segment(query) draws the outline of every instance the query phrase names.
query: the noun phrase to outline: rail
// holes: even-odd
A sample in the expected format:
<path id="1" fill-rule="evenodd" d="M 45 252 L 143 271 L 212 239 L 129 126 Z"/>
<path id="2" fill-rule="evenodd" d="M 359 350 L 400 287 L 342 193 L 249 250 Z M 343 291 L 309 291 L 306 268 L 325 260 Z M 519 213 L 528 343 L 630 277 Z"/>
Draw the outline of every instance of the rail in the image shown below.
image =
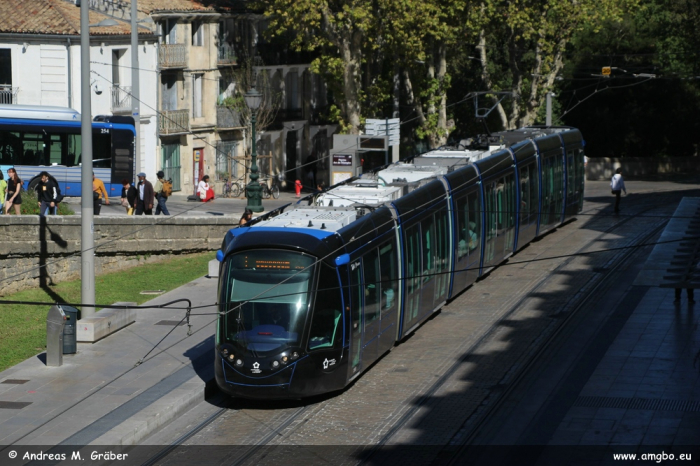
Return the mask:
<path id="1" fill-rule="evenodd" d="M 190 126 L 189 109 L 183 109 L 179 110 L 165 110 L 160 113 L 159 118 L 159 128 L 160 134 L 176 134 L 189 132 Z"/>
<path id="2" fill-rule="evenodd" d="M 184 44 L 161 44 L 159 47 L 159 63 L 162 68 L 177 68 L 186 66 L 186 48 Z"/>

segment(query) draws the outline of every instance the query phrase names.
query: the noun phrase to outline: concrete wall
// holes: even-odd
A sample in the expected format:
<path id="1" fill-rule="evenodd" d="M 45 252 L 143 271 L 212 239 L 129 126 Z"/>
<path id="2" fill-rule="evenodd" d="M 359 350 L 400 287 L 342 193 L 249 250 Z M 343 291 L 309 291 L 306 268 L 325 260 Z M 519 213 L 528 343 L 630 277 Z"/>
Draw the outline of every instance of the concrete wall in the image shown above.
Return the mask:
<path id="1" fill-rule="evenodd" d="M 164 222 L 163 217 L 143 216 L 139 217 L 95 217 L 95 265 L 96 275 L 137 266 L 143 263 L 161 260 L 171 256 L 218 250 L 226 232 L 238 223 L 233 217 L 172 218 Z M 53 216 L 42 218 L 33 215 L 21 216 L 11 216 L 1 215 L 0 220 L 0 279 L 0 296 L 31 287 L 44 286 L 54 283 L 80 278 L 81 260 L 79 256 L 81 232 L 80 216 Z"/>
<path id="2" fill-rule="evenodd" d="M 617 168 L 622 168 L 624 179 L 638 179 L 652 176 L 676 174 L 682 174 L 687 175 L 700 173 L 700 157 L 684 157 L 664 158 L 638 157 L 630 158 L 626 157 L 624 158 L 588 158 L 586 170 L 586 178 L 589 180 L 609 180 L 613 175 Z"/>

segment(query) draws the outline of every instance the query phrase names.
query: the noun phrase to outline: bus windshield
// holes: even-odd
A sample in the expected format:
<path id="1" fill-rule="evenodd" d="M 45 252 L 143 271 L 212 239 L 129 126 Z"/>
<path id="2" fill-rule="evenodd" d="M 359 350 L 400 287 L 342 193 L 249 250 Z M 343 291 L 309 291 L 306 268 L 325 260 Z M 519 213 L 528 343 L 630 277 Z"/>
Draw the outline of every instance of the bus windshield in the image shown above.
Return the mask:
<path id="1" fill-rule="evenodd" d="M 256 354 L 263 354 L 282 350 L 287 347 L 299 345 L 308 311 L 309 297 L 314 268 L 315 259 L 308 255 L 290 251 L 265 249 L 247 251 L 231 255 L 225 260 L 224 268 L 227 272 L 227 281 L 222 300 L 225 304 L 222 333 L 225 340 L 237 347 L 246 349 Z"/>

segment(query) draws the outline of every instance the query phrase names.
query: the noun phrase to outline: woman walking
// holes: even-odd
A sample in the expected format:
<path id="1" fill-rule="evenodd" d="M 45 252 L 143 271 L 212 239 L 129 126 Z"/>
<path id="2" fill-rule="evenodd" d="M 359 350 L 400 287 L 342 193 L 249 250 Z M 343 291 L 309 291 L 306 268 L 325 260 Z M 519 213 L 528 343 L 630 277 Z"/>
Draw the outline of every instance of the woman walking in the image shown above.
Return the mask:
<path id="1" fill-rule="evenodd" d="M 9 214 L 10 207 L 14 205 L 15 215 L 21 215 L 21 209 L 22 199 L 21 197 L 22 181 L 18 176 L 14 168 L 9 168 L 7 171 L 8 175 L 7 186 L 7 192 L 5 204 L 5 214 Z"/>

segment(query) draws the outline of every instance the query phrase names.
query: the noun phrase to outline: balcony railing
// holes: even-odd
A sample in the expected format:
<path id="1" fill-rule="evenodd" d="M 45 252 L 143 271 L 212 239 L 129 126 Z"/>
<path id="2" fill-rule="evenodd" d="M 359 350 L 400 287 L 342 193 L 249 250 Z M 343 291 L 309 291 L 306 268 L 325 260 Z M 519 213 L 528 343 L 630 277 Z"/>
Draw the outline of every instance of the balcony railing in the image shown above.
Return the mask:
<path id="1" fill-rule="evenodd" d="M 17 104 L 17 94 L 20 88 L 6 85 L 0 85 L 0 104 Z"/>
<path id="2" fill-rule="evenodd" d="M 111 103 L 112 111 L 113 113 L 120 112 L 124 112 L 131 111 L 132 100 L 131 97 L 131 86 L 122 86 L 114 85 L 112 88 Z"/>
<path id="3" fill-rule="evenodd" d="M 217 106 L 217 128 L 222 129 L 239 128 L 242 126 L 239 112 L 224 106 Z"/>
<path id="4" fill-rule="evenodd" d="M 236 64 L 236 58 L 234 50 L 232 46 L 226 43 L 218 46 L 218 64 L 226 65 L 231 64 L 231 65 Z"/>
<path id="5" fill-rule="evenodd" d="M 189 109 L 183 109 L 179 110 L 165 110 L 160 113 L 159 118 L 159 130 L 160 134 L 176 134 L 189 132 L 190 126 Z"/>
<path id="6" fill-rule="evenodd" d="M 161 44 L 159 47 L 159 63 L 162 68 L 178 68 L 186 66 L 186 46 L 183 44 Z"/>

